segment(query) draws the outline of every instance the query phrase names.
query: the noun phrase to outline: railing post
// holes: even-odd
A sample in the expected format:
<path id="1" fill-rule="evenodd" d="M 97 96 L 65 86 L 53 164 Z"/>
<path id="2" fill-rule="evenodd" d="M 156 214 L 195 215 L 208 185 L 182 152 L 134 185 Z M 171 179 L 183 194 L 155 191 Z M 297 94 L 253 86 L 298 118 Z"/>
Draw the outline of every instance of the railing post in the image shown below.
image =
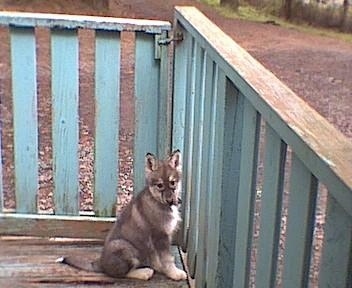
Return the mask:
<path id="1" fill-rule="evenodd" d="M 177 31 L 183 35 L 183 40 L 178 42 L 174 43 L 174 59 L 173 84 L 172 107 L 172 150 L 179 149 L 183 156 L 183 172 L 182 193 L 182 220 L 177 238 L 177 243 L 181 246 L 184 251 L 186 250 L 188 229 L 189 225 L 189 203 L 190 191 L 185 187 L 187 171 L 187 156 L 188 147 L 186 144 L 186 138 L 190 127 L 186 128 L 186 123 L 188 123 L 189 119 L 187 112 L 189 109 L 189 105 L 187 103 L 189 97 L 190 85 L 191 61 L 190 60 L 192 53 L 192 38 L 176 23 L 175 31 Z"/>
<path id="2" fill-rule="evenodd" d="M 319 287 L 335 287 L 348 288 L 352 287 L 352 217 L 346 213 L 346 212 L 330 194 L 328 196 L 326 219 L 323 250 L 320 267 Z"/>
<path id="3" fill-rule="evenodd" d="M 172 113 L 172 98 L 170 88 L 170 82 L 172 77 L 172 72 L 170 68 L 170 56 L 169 52 L 171 51 L 170 46 L 174 44 L 168 41 L 169 34 L 166 30 L 161 34 L 156 36 L 156 43 L 155 43 L 160 51 L 160 63 L 159 90 L 158 113 L 158 149 L 157 153 L 160 158 L 163 158 L 170 153 L 172 127 L 171 123 Z M 164 40 L 167 43 L 163 43 Z"/>
<path id="4" fill-rule="evenodd" d="M 234 84 L 227 79 L 226 86 L 224 125 L 223 160 L 221 190 L 221 211 L 220 230 L 219 265 L 218 267 L 219 287 L 232 287 L 234 279 L 233 278 L 234 266 L 236 233 L 237 215 L 236 208 L 238 204 L 239 172 L 241 157 L 241 138 L 243 126 L 243 97 L 236 88 Z"/>

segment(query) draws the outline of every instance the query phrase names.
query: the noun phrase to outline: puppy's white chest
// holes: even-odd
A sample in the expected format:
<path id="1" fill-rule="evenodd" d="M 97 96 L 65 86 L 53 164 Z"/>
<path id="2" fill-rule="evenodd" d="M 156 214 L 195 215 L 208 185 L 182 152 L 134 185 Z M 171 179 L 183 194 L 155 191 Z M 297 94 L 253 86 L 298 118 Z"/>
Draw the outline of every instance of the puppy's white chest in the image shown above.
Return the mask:
<path id="1" fill-rule="evenodd" d="M 173 205 L 171 206 L 172 212 L 172 218 L 168 226 L 169 226 L 168 229 L 171 234 L 175 229 L 176 229 L 178 224 L 181 220 L 181 218 L 178 209 L 175 205 Z"/>

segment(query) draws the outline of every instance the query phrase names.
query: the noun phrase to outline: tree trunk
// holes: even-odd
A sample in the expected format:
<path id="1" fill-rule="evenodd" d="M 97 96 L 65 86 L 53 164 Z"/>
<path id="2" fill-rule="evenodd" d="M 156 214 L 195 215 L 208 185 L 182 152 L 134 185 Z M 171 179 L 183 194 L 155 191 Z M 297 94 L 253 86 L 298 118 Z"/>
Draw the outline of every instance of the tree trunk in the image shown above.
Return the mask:
<path id="1" fill-rule="evenodd" d="M 349 5 L 349 0 L 344 0 L 343 4 L 343 8 L 341 17 L 340 28 L 341 31 L 346 31 L 347 29 L 347 21 Z"/>
<path id="2" fill-rule="evenodd" d="M 283 8 L 284 16 L 286 20 L 291 20 L 292 14 L 292 4 L 293 0 L 283 0 Z"/>
<path id="3" fill-rule="evenodd" d="M 239 0 L 220 0 L 220 5 L 223 6 L 227 6 L 235 10 L 237 10 L 239 6 Z"/>

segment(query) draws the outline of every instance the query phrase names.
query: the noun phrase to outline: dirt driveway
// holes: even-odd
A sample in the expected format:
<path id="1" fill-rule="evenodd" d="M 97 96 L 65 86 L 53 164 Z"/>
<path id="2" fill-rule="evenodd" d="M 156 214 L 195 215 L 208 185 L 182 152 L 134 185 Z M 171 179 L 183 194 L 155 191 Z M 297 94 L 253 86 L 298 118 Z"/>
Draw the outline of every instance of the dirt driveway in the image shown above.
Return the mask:
<path id="1" fill-rule="evenodd" d="M 41 1 L 37 0 L 27 1 L 12 1 L 0 0 L 0 9 L 81 14 L 94 14 L 125 17 L 157 19 L 173 21 L 173 6 L 178 5 L 191 5 L 196 6 L 236 41 L 248 51 L 300 96 L 325 117 L 347 136 L 352 139 L 352 44 L 328 37 L 310 35 L 290 29 L 268 24 L 264 24 L 224 18 L 214 11 L 214 9 L 193 0 L 170 0 L 166 1 L 154 0 L 145 1 L 141 0 L 110 0 L 110 11 L 98 11 L 89 6 L 86 1 Z"/>

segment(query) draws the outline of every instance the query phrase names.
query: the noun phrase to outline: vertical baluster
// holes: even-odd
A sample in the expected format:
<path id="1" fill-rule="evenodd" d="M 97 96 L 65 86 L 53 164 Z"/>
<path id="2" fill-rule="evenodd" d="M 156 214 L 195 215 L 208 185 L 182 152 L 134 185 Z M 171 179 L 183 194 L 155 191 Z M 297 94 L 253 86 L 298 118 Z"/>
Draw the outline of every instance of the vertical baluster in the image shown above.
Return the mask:
<path id="1" fill-rule="evenodd" d="M 199 235 L 197 243 L 196 276 L 197 287 L 204 287 L 206 282 L 206 273 L 208 261 L 207 245 L 208 239 L 207 237 L 209 213 L 209 204 L 208 200 L 210 191 L 210 186 L 212 180 L 209 173 L 213 164 L 213 159 L 209 157 L 212 156 L 210 151 L 211 147 L 211 104 L 213 89 L 213 62 L 207 54 L 205 53 L 203 61 L 202 94 L 202 108 L 203 113 L 202 137 L 200 145 L 202 147 L 201 152 L 202 153 L 201 158 L 200 180 L 199 195 L 199 220 L 198 233 Z"/>
<path id="2" fill-rule="evenodd" d="M 144 165 L 145 161 L 144 157 L 147 152 L 157 154 L 158 138 L 158 122 L 159 89 L 160 62 L 154 58 L 155 54 L 155 46 L 154 35 L 142 33 L 136 33 L 135 62 L 135 124 L 134 159 L 134 192 L 137 193 L 145 186 Z"/>
<path id="3" fill-rule="evenodd" d="M 348 288 L 352 287 L 352 218 L 331 195 L 333 195 L 331 190 L 328 197 L 324 238 L 323 251 L 320 265 L 319 282 L 319 287 L 339 287 Z"/>
<path id="4" fill-rule="evenodd" d="M 260 229 L 258 249 L 258 255 L 256 269 L 256 287 L 263 287 L 270 288 L 275 286 L 275 283 L 280 227 L 282 200 L 284 177 L 284 169 L 286 150 L 286 145 L 269 125 L 267 125 L 265 138 L 264 181 L 262 194 L 261 209 Z"/>
<path id="5" fill-rule="evenodd" d="M 185 84 L 187 84 L 185 127 L 187 127 L 185 137 L 184 151 L 183 160 L 184 175 L 183 180 L 183 187 L 186 205 L 184 207 L 183 215 L 186 216 L 184 220 L 184 234 L 183 245 L 182 249 L 186 252 L 188 245 L 188 241 L 190 237 L 190 233 L 191 203 L 192 190 L 191 187 L 191 180 L 193 165 L 193 155 L 194 129 L 195 96 L 194 95 L 195 91 L 196 63 L 197 52 L 195 40 L 191 39 L 190 43 L 191 47 L 191 60 L 188 64 L 189 74 L 189 81 Z"/>
<path id="6" fill-rule="evenodd" d="M 37 108 L 37 87 L 36 54 L 36 50 L 34 28 L 17 28 L 13 27 L 10 29 L 11 39 L 11 56 L 12 78 L 13 100 L 14 145 L 15 177 L 16 201 L 16 211 L 22 213 L 35 213 L 37 209 L 38 168 L 38 131 Z"/>
<path id="7" fill-rule="evenodd" d="M 185 180 L 187 173 L 188 145 L 186 145 L 188 132 L 190 128 L 186 123 L 189 123 L 189 113 L 187 113 L 190 105 L 185 105 L 189 100 L 191 76 L 191 71 L 192 61 L 189 61 L 190 57 L 192 60 L 192 39 L 187 33 L 183 32 L 184 37 L 183 41 L 175 44 L 174 75 L 173 109 L 172 140 L 172 150 L 178 149 L 182 152 L 183 158 L 183 177 Z M 184 187 L 186 182 L 183 179 L 182 186 L 182 220 L 179 235 L 177 235 L 178 245 L 179 243 L 185 251 L 187 243 L 187 231 L 189 224 L 189 201 L 190 191 Z"/>
<path id="8" fill-rule="evenodd" d="M 156 46 L 160 53 L 159 59 L 160 63 L 160 82 L 158 108 L 158 140 L 157 153 L 160 157 L 164 157 L 169 154 L 171 145 L 171 119 L 172 115 L 171 106 L 170 84 L 170 75 L 169 66 L 170 62 L 169 51 L 169 45 L 165 45 L 158 43 L 158 39 L 164 39 L 168 38 L 168 34 L 165 30 L 160 36 L 156 37 Z"/>
<path id="9" fill-rule="evenodd" d="M 118 161 L 118 141 L 120 105 L 120 36 L 118 32 L 98 31 L 96 33 L 96 48 L 95 71 L 96 128 L 95 137 L 95 182 L 94 205 L 95 214 L 101 216 L 111 216 L 115 214 L 116 194 L 117 189 Z"/>
<path id="10" fill-rule="evenodd" d="M 79 118 L 78 113 L 79 81 L 78 71 L 79 67 L 78 44 L 77 30 L 65 30 L 55 29 L 51 31 L 52 63 L 52 103 L 53 125 L 53 159 L 54 179 L 55 191 L 54 189 L 55 209 L 55 214 L 68 214 L 79 215 L 78 173 L 78 143 L 79 133 L 78 122 Z"/>
<path id="11" fill-rule="evenodd" d="M 4 212 L 3 211 L 4 206 L 4 202 L 3 191 L 4 193 L 3 184 L 3 164 L 2 157 L 0 157 L 1 161 L 0 162 L 0 213 Z M 3 130 L 1 128 L 0 133 L 0 155 L 2 155 L 2 132 Z"/>
<path id="12" fill-rule="evenodd" d="M 223 158 L 224 156 L 223 166 L 221 204 L 220 239 L 220 247 L 219 278 L 218 287 L 231 287 L 234 280 L 233 277 L 234 257 L 236 233 L 237 214 L 236 210 L 238 205 L 239 174 L 241 154 L 241 140 L 243 121 L 243 95 L 240 95 L 234 84 L 228 80 L 226 84 L 226 89 L 225 108 Z"/>
<path id="13" fill-rule="evenodd" d="M 285 253 L 284 264 L 283 287 L 308 287 L 309 270 L 310 264 L 311 249 L 314 227 L 314 216 L 317 193 L 317 180 L 294 153 L 292 159 L 290 188 L 287 230 L 286 230 Z"/>
<path id="14" fill-rule="evenodd" d="M 221 205 L 221 196 L 222 186 L 221 181 L 223 170 L 223 153 L 224 127 L 225 95 L 226 77 L 223 71 L 216 65 L 214 65 L 213 89 L 214 88 L 212 101 L 211 105 L 212 109 L 211 132 L 211 144 L 209 159 L 213 159 L 213 163 L 210 167 L 209 172 L 209 178 L 211 178 L 209 185 L 209 196 L 208 200 L 209 214 L 209 221 L 207 235 L 207 242 L 208 262 L 206 274 L 205 273 L 207 287 L 220 287 L 218 276 L 218 266 L 220 261 L 219 257 L 220 235 Z"/>
<path id="15" fill-rule="evenodd" d="M 203 82 L 205 64 L 204 59 L 204 50 L 196 43 L 196 55 L 194 64 L 195 70 L 195 76 L 192 89 L 192 97 L 194 97 L 193 144 L 191 147 L 192 151 L 191 163 L 192 167 L 192 173 L 190 176 L 191 201 L 190 212 L 190 227 L 188 241 L 188 260 L 189 270 L 192 277 L 195 275 L 198 234 L 199 216 L 200 187 L 201 165 L 202 161 L 201 157 L 202 153 L 202 148 L 204 105 L 204 95 L 202 89 L 202 80 Z"/>
<path id="16" fill-rule="evenodd" d="M 249 287 L 249 278 L 251 255 L 252 231 L 254 212 L 254 203 L 256 195 L 256 186 L 257 168 L 258 154 L 260 123 L 260 116 L 248 100 L 244 99 L 243 131 L 242 136 L 242 146 L 240 167 L 239 192 L 238 198 L 237 217 L 236 243 L 235 250 L 234 278 L 233 287 Z"/>

